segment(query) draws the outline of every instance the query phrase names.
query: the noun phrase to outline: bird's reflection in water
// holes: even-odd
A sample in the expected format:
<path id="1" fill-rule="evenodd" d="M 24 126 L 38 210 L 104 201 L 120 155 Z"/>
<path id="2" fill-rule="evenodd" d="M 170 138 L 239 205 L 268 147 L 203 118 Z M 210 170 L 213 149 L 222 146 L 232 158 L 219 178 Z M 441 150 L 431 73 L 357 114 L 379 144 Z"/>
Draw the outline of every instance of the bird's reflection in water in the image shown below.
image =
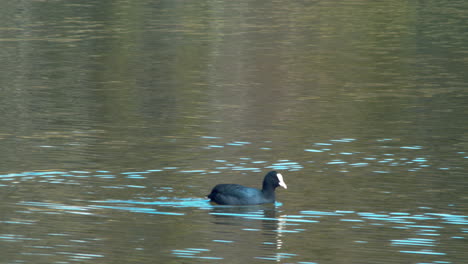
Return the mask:
<path id="1" fill-rule="evenodd" d="M 283 231 L 287 223 L 286 218 L 280 215 L 277 207 L 273 204 L 266 204 L 264 205 L 240 206 L 214 206 L 210 214 L 213 216 L 213 223 L 219 226 L 219 239 L 237 242 L 248 240 L 248 246 L 253 248 L 252 242 L 259 243 L 262 251 L 271 253 L 267 256 L 251 256 L 255 258 L 279 261 L 284 257 L 279 251 L 283 246 Z M 241 227 L 233 232 L 231 228 L 223 228 L 227 225 L 233 227 Z M 240 231 L 253 231 L 251 232 L 242 232 Z M 261 234 L 260 236 L 255 234 Z"/>

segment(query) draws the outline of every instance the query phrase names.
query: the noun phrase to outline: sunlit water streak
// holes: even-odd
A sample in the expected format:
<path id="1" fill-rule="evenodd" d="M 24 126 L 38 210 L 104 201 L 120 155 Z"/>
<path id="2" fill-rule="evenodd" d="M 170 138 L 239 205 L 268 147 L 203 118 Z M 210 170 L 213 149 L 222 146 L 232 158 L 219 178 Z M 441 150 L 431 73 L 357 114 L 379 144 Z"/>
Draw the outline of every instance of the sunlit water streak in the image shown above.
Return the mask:
<path id="1" fill-rule="evenodd" d="M 186 249 L 181 249 L 183 250 L 177 249 L 173 250 L 172 253 L 173 254 L 178 257 L 183 258 L 201 259 L 210 260 L 219 260 L 223 259 L 222 257 L 202 256 L 199 255 L 207 254 L 211 251 L 210 249 L 194 248 L 188 248 Z"/>
<path id="2" fill-rule="evenodd" d="M 93 203 L 100 204 L 115 204 L 120 206 L 110 205 L 95 205 L 92 207 L 99 208 L 108 209 L 123 210 L 133 212 L 154 214 L 171 215 L 184 215 L 185 213 L 162 211 L 152 208 L 152 207 L 156 206 L 163 207 L 182 208 L 193 207 L 206 210 L 212 208 L 208 200 L 204 199 L 192 198 L 173 198 L 161 197 L 155 201 L 139 200 L 114 200 L 96 201 L 92 201 Z M 142 206 L 147 206 L 145 207 L 137 207 L 137 205 Z"/>
<path id="3" fill-rule="evenodd" d="M 25 206 L 29 208 L 45 208 L 42 210 L 48 213 L 54 213 L 58 214 L 63 213 L 67 213 L 85 215 L 94 215 L 93 211 L 92 213 L 93 208 L 88 206 L 84 206 L 68 205 L 60 203 L 44 202 L 39 202 L 26 201 L 22 202 L 19 202 L 18 205 L 23 206 Z"/>

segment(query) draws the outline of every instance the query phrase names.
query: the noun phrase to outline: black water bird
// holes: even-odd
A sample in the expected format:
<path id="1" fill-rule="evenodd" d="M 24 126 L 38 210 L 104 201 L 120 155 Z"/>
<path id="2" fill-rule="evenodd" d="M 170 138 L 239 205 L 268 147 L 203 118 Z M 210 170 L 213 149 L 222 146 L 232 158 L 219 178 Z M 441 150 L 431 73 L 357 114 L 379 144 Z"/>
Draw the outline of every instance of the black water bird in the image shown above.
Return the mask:
<path id="1" fill-rule="evenodd" d="M 275 171 L 270 171 L 264 178 L 262 188 L 261 190 L 255 188 L 247 187 L 237 184 L 219 184 L 214 187 L 208 197 L 212 202 L 223 205 L 252 205 L 270 203 L 275 203 L 275 190 L 279 185 L 287 190 L 287 186 L 285 183 L 281 174 Z"/>

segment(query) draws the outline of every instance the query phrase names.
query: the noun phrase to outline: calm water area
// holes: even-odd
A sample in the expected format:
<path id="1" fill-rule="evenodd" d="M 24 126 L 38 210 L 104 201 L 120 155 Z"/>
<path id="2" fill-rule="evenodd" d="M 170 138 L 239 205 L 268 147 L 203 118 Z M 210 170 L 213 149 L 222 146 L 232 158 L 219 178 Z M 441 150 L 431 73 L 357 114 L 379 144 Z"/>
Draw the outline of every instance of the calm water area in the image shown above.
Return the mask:
<path id="1" fill-rule="evenodd" d="M 6 1 L 0 4 L 0 264 L 131 263 L 224 263 L 373 264 L 377 263 L 456 264 L 468 262 L 468 0 L 388 1 L 267 1 L 183 0 L 102 1 L 78 0 Z M 212 204 L 205 197 L 216 183 L 236 183 L 259 188 L 264 175 L 273 169 L 282 173 L 289 189 L 277 188 L 277 203 L 257 206 L 220 206 Z"/>

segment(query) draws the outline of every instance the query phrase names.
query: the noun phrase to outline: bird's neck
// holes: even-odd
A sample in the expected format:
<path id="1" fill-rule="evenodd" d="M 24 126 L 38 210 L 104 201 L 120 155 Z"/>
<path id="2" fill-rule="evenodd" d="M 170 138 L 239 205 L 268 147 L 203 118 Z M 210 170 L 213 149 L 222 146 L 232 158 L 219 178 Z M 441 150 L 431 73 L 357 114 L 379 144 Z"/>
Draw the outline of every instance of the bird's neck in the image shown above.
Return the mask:
<path id="1" fill-rule="evenodd" d="M 272 186 L 267 184 L 263 184 L 262 193 L 263 193 L 265 197 L 272 198 L 270 197 L 274 198 L 275 196 L 275 188 Z"/>

